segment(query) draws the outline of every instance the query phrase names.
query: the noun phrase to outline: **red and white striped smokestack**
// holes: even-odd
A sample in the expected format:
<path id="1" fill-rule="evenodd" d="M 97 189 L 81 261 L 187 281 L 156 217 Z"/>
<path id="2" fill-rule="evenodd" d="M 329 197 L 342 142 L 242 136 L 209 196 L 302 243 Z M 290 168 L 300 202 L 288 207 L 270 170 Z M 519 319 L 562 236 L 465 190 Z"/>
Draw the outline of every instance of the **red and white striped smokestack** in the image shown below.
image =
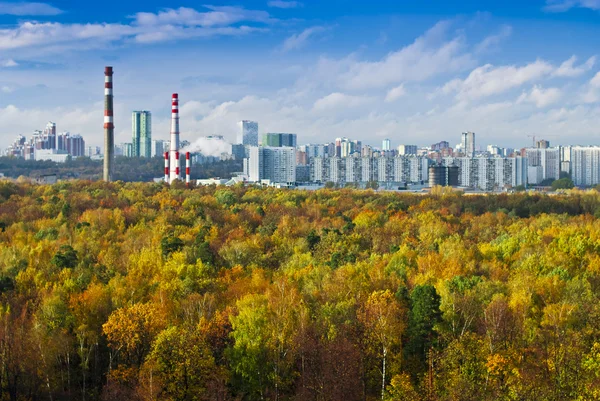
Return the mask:
<path id="1" fill-rule="evenodd" d="M 191 165 L 190 156 L 190 152 L 186 152 L 186 168 L 185 172 L 186 176 L 186 183 L 189 187 L 190 181 L 190 169 Z"/>
<path id="2" fill-rule="evenodd" d="M 172 96 L 172 116 L 171 121 L 170 144 L 170 183 L 177 179 L 180 179 L 179 145 L 179 111 L 178 104 L 179 106 L 178 94 L 174 93 Z"/>
<path id="3" fill-rule="evenodd" d="M 165 182 L 168 183 L 169 183 L 169 152 L 165 152 L 164 154 L 165 162 Z"/>
<path id="4" fill-rule="evenodd" d="M 108 66 L 105 69 L 105 89 L 104 126 L 105 137 L 104 146 L 104 162 L 103 177 L 105 181 L 111 181 L 112 179 L 114 152 L 114 131 L 113 108 L 113 71 L 112 67 Z"/>

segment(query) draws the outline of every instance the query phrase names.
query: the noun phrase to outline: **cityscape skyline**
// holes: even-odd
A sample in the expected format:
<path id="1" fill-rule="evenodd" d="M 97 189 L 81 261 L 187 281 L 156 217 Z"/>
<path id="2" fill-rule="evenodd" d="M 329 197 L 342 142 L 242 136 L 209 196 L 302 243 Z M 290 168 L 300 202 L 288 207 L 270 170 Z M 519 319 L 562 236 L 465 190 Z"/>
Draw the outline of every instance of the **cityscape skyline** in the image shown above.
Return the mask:
<path id="1" fill-rule="evenodd" d="M 153 138 L 169 139 L 168 94 L 177 90 L 186 96 L 181 106 L 182 135 L 191 140 L 202 136 L 221 135 L 234 144 L 239 120 L 250 119 L 261 122 L 260 134 L 270 132 L 295 132 L 304 143 L 345 136 L 378 146 L 385 137 L 396 143 L 435 143 L 467 130 L 479 133 L 481 141 L 502 146 L 526 146 L 529 134 L 549 138 L 556 144 L 598 144 L 600 77 L 596 60 L 600 28 L 596 24 L 599 14 L 588 2 L 532 1 L 511 11 L 492 2 L 465 3 L 448 9 L 441 1 L 426 0 L 418 5 L 378 1 L 370 3 L 357 2 L 351 11 L 340 2 L 284 2 L 287 8 L 257 1 L 244 2 L 244 7 L 222 0 L 207 8 L 186 2 L 170 5 L 154 1 L 124 5 L 108 0 L 109 15 L 70 0 L 57 4 L 31 3 L 25 12 L 0 1 L 0 50 L 0 141 L 7 143 L 50 120 L 85 136 L 92 146 L 102 145 L 102 134 L 97 117 L 103 106 L 97 95 L 97 68 L 108 60 L 115 66 L 120 89 L 115 99 L 115 143 L 126 142 L 131 136 L 128 123 L 132 110 L 153 110 Z M 86 25 L 90 30 L 84 40 L 79 33 Z M 352 30 L 358 24 L 362 27 L 360 36 Z M 166 66 L 164 59 L 177 61 Z"/>

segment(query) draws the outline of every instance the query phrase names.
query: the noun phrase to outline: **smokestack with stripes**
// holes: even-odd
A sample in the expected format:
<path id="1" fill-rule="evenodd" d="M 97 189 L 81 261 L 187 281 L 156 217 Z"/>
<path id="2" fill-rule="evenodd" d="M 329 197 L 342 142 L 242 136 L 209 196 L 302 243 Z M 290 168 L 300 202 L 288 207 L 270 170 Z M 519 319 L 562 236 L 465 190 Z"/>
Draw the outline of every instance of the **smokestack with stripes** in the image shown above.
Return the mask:
<path id="1" fill-rule="evenodd" d="M 185 170 L 186 178 L 186 184 L 189 188 L 190 182 L 190 168 L 191 164 L 190 157 L 190 152 L 186 152 L 186 172 Z"/>
<path id="2" fill-rule="evenodd" d="M 104 119 L 104 132 L 105 136 L 104 141 L 104 160 L 103 179 L 108 182 L 112 181 L 114 152 L 114 131 L 113 108 L 113 71 L 112 67 L 108 66 L 105 69 L 105 96 Z"/>
<path id="3" fill-rule="evenodd" d="M 164 154 L 165 162 L 165 182 L 168 183 L 169 183 L 169 173 L 170 175 L 169 168 L 169 152 L 165 152 Z"/>
<path id="4" fill-rule="evenodd" d="M 180 179 L 180 171 L 179 148 L 179 111 L 178 106 L 179 102 L 177 93 L 172 95 L 172 116 L 171 121 L 170 144 L 170 175 L 169 180 L 171 184 L 175 179 Z"/>

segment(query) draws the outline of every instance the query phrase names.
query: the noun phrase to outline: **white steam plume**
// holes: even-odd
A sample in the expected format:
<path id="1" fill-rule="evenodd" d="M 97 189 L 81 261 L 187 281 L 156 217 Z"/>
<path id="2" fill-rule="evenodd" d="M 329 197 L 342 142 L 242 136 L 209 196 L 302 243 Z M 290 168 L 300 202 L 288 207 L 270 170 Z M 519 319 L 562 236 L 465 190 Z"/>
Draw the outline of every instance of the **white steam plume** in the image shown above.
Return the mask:
<path id="1" fill-rule="evenodd" d="M 194 142 L 182 150 L 182 152 L 200 153 L 206 156 L 212 156 L 219 157 L 223 153 L 231 154 L 232 150 L 231 144 L 220 138 L 212 137 L 200 137 Z"/>

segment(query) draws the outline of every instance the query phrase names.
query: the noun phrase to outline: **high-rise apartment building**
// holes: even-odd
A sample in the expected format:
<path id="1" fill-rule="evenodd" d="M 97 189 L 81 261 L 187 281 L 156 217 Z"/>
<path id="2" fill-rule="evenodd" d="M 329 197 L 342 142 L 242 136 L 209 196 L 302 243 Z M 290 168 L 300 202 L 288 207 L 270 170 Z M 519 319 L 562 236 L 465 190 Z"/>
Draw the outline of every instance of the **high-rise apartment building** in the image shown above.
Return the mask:
<path id="1" fill-rule="evenodd" d="M 399 145 L 397 149 L 398 149 L 398 153 L 400 156 L 409 155 L 416 155 L 419 148 L 415 145 Z"/>
<path id="2" fill-rule="evenodd" d="M 152 146 L 151 123 L 151 112 L 147 111 L 132 111 L 132 157 L 144 157 L 148 158 L 152 157 Z"/>
<path id="3" fill-rule="evenodd" d="M 536 142 L 536 148 L 541 149 L 546 149 L 550 147 L 550 142 L 546 140 L 543 139 Z"/>
<path id="4" fill-rule="evenodd" d="M 387 138 L 382 141 L 382 149 L 383 151 L 387 151 L 391 150 L 391 143 L 390 139 L 387 139 Z"/>
<path id="5" fill-rule="evenodd" d="M 570 148 L 570 161 L 571 177 L 575 185 L 580 186 L 594 186 L 600 184 L 600 146 L 574 146 Z"/>
<path id="6" fill-rule="evenodd" d="M 240 134 L 238 138 L 238 143 L 249 146 L 258 146 L 258 123 L 253 121 L 243 120 L 241 123 L 241 130 Z"/>
<path id="7" fill-rule="evenodd" d="M 297 135 L 290 133 L 265 133 L 262 138 L 262 146 L 279 147 L 297 147 Z"/>
<path id="8" fill-rule="evenodd" d="M 72 134 L 68 132 L 64 132 L 57 135 L 57 139 L 58 145 L 57 150 L 66 151 L 70 155 L 74 157 L 78 157 L 85 156 L 85 142 L 82 136 L 77 134 Z"/>
<path id="9" fill-rule="evenodd" d="M 473 132 L 463 132 L 461 136 L 461 144 L 462 150 L 465 156 L 470 157 L 474 157 L 475 153 L 475 133 Z"/>
<path id="10" fill-rule="evenodd" d="M 459 186 L 470 188 L 475 188 L 487 191 L 496 190 L 500 190 L 506 187 L 514 187 L 527 184 L 527 177 L 528 173 L 527 162 L 527 158 L 523 157 L 514 157 L 510 158 L 496 157 L 450 157 L 442 159 L 442 165 L 447 166 L 457 166 L 459 169 Z"/>
<path id="11" fill-rule="evenodd" d="M 168 147 L 165 140 L 152 140 L 151 143 L 151 157 L 164 157 L 164 153 L 168 150 Z"/>
<path id="12" fill-rule="evenodd" d="M 542 170 L 541 177 L 542 175 L 542 180 L 550 179 L 557 180 L 560 176 L 560 148 L 542 148 L 539 147 L 535 148 L 528 148 L 525 150 L 525 154 L 528 160 L 528 165 L 531 167 L 536 167 L 540 166 Z M 537 184 L 542 181 L 534 182 L 530 180 L 529 184 Z M 532 179 L 536 175 L 532 173 Z"/>
<path id="13" fill-rule="evenodd" d="M 296 182 L 296 149 L 291 147 L 275 147 L 253 146 L 248 149 L 249 156 L 247 160 L 247 174 L 250 182 L 260 182 L 263 180 L 268 180 L 272 183 L 285 184 L 292 184 Z"/>

